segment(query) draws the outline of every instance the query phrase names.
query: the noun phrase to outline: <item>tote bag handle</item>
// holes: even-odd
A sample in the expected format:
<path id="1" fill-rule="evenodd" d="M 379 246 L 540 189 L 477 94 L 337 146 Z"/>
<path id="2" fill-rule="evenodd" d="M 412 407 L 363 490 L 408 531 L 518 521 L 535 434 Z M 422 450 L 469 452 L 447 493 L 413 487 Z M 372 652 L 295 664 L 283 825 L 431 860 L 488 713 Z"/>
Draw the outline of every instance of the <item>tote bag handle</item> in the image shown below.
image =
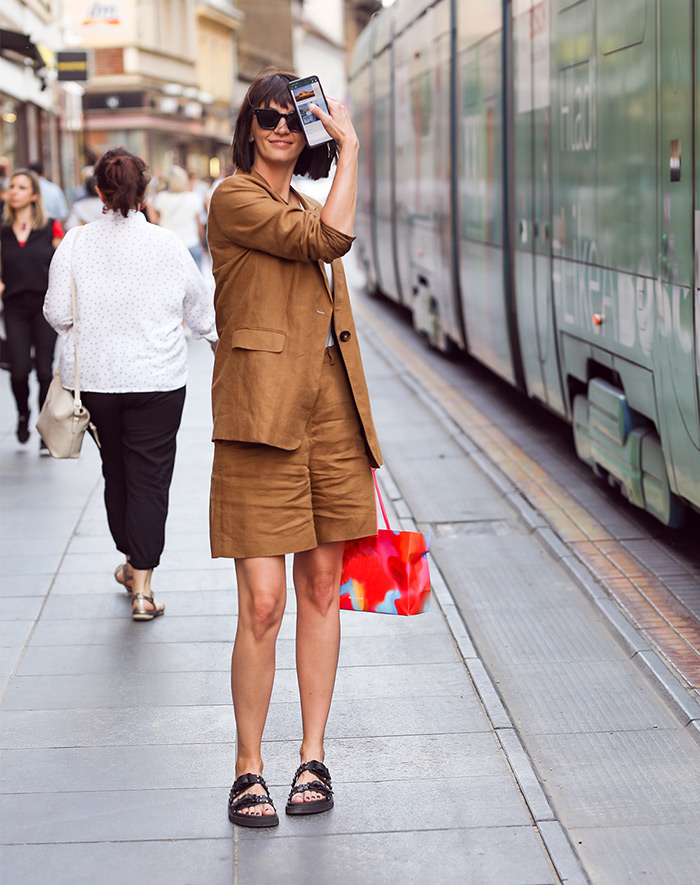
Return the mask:
<path id="1" fill-rule="evenodd" d="M 385 507 L 379 488 L 376 477 L 376 472 L 375 468 L 372 468 L 372 471 L 374 486 L 377 498 L 379 502 L 381 510 L 384 520 L 386 529 L 391 531 Z"/>

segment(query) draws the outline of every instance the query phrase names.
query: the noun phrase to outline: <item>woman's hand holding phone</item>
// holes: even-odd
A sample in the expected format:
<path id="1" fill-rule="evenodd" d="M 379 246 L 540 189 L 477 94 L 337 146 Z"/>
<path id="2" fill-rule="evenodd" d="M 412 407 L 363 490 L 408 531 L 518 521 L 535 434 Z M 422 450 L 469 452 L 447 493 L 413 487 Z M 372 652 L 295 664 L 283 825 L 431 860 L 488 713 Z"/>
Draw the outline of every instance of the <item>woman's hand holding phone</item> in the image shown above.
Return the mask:
<path id="1" fill-rule="evenodd" d="M 334 138 L 339 147 L 339 151 L 336 170 L 329 194 L 321 213 L 321 220 L 336 230 L 352 236 L 356 204 L 357 186 L 357 170 L 359 147 L 359 141 L 347 109 L 339 102 L 333 99 L 327 99 L 330 114 L 325 114 L 318 106 L 310 109 L 320 119 L 328 133 Z"/>
<path id="2" fill-rule="evenodd" d="M 339 149 L 359 149 L 359 142 L 347 109 L 337 100 L 327 97 L 330 114 L 326 114 L 318 105 L 310 102 L 309 109 L 322 123 L 328 134 L 332 136 L 338 145 Z"/>

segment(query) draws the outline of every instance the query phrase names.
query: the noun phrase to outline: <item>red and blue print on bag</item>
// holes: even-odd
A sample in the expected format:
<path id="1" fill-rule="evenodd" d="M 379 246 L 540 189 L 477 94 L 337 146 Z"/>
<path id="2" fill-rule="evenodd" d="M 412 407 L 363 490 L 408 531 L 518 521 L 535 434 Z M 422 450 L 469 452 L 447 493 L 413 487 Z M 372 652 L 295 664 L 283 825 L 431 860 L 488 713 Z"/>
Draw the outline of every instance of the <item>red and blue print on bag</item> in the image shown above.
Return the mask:
<path id="1" fill-rule="evenodd" d="M 375 490 L 387 528 L 378 530 L 376 535 L 348 541 L 345 545 L 340 590 L 340 609 L 408 616 L 430 611 L 431 606 L 429 566 L 427 557 L 430 547 L 430 536 L 417 532 L 402 531 L 396 532 L 390 529 L 387 516 L 375 476 L 374 480 Z"/>

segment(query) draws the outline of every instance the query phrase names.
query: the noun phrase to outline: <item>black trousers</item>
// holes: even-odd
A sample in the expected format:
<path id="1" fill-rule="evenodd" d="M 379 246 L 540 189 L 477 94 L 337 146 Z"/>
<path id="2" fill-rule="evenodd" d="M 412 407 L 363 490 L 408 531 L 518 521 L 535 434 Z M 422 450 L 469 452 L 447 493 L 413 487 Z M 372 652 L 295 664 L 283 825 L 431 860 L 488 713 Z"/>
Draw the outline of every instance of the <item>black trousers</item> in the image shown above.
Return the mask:
<path id="1" fill-rule="evenodd" d="M 43 404 L 52 376 L 54 350 L 57 334 L 45 319 L 42 312 L 44 296 L 30 293 L 11 298 L 3 305 L 12 390 L 19 415 L 29 415 L 29 377 L 34 365 L 39 383 L 39 411 Z"/>
<path id="2" fill-rule="evenodd" d="M 176 450 L 176 435 L 180 425 L 185 397 L 185 387 L 174 391 L 138 393 L 105 393 L 83 392 L 82 399 L 97 429 L 101 447 L 102 469 L 105 482 L 105 502 L 110 531 L 118 549 L 130 558 L 132 566 L 137 569 L 151 569 L 158 566 L 165 541 L 165 525 Z"/>

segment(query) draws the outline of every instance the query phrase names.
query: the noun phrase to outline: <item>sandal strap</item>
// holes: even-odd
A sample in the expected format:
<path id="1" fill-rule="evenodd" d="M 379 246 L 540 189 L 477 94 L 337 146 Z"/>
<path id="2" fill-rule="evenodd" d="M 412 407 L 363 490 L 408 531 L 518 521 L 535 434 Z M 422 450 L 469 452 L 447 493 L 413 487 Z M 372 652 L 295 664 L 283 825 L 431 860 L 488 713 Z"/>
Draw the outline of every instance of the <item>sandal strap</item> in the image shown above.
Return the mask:
<path id="1" fill-rule="evenodd" d="M 245 773 L 237 778 L 231 788 L 229 801 L 231 801 L 237 796 L 244 791 L 255 784 L 260 784 L 268 794 L 268 789 L 265 781 L 261 775 L 250 773 Z"/>
<path id="2" fill-rule="evenodd" d="M 330 798 L 333 793 L 331 787 L 319 780 L 316 780 L 311 782 L 300 784 L 293 787 L 290 793 L 290 800 L 293 795 L 307 791 L 310 791 L 322 793 L 326 799 Z"/>
<path id="3" fill-rule="evenodd" d="M 331 790 L 331 776 L 327 767 L 322 763 L 316 760 L 312 760 L 300 765 L 294 775 L 292 783 L 293 788 L 300 775 L 304 772 L 309 771 L 319 778 L 327 789 Z M 302 785 L 306 787 L 309 785 Z"/>
<path id="4" fill-rule="evenodd" d="M 255 794 L 245 794 L 229 804 L 230 810 L 236 812 L 242 809 L 260 804 L 265 805 L 270 805 L 274 810 L 274 804 L 272 800 L 269 796 L 263 796 Z"/>

